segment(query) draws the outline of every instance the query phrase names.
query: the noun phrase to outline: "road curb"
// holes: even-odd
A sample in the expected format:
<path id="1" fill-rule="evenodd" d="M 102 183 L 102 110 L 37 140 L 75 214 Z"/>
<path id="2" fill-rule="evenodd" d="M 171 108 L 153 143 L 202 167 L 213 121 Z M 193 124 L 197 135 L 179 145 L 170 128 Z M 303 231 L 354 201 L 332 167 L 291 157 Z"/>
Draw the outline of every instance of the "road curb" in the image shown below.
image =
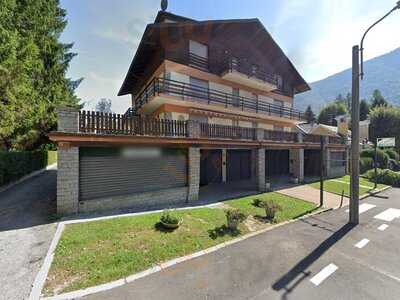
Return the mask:
<path id="1" fill-rule="evenodd" d="M 29 300 L 36 300 L 40 299 L 45 300 L 67 300 L 80 298 L 92 294 L 104 291 L 127 284 L 139 279 L 161 271 L 180 263 L 208 254 L 258 235 L 282 226 L 303 219 L 329 211 L 334 210 L 331 208 L 317 210 L 295 219 L 290 220 L 264 228 L 260 230 L 248 233 L 242 236 L 193 253 L 188 255 L 172 259 L 145 270 L 111 282 L 83 289 L 48 297 L 41 297 L 41 292 L 44 286 L 54 256 L 54 252 L 63 232 L 65 225 L 87 222 L 103 219 L 110 219 L 110 217 L 103 217 L 59 222 L 56 233 L 52 241 L 44 262 L 36 278 L 30 295 Z M 142 215 L 146 213 L 155 213 L 158 211 L 154 211 L 150 212 L 127 214 L 116 216 L 111 216 L 112 218 L 136 215 Z M 204 206 L 205 207 L 216 206 L 214 205 L 216 204 Z M 183 208 L 180 210 L 189 209 L 187 208 Z"/>

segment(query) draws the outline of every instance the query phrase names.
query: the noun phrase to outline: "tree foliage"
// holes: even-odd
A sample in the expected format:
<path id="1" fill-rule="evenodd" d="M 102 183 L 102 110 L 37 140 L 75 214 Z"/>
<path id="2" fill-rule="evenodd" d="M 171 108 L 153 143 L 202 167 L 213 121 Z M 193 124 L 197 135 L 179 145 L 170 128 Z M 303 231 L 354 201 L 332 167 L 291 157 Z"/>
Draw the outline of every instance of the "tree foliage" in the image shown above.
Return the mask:
<path id="1" fill-rule="evenodd" d="M 379 137 L 395 137 L 396 143 L 396 148 L 399 148 L 400 136 L 400 108 L 394 107 L 382 106 L 378 106 L 371 110 L 369 117 L 370 117 L 369 138 L 370 140 L 375 141 Z"/>
<path id="2" fill-rule="evenodd" d="M 55 109 L 60 106 L 78 107 L 79 100 L 74 94 L 74 90 L 80 82 L 65 77 L 70 62 L 76 54 L 71 52 L 72 44 L 63 44 L 58 40 L 66 25 L 66 12 L 61 8 L 58 0 L 0 0 L 0 146 L 8 150 L 13 149 L 34 149 L 47 142 L 47 133 L 56 127 L 56 116 Z"/>
<path id="3" fill-rule="evenodd" d="M 373 92 L 373 94 L 371 100 L 371 108 L 374 108 L 380 106 L 387 106 L 388 104 L 388 103 L 382 95 L 380 91 L 377 89 L 376 88 Z"/>
<path id="4" fill-rule="evenodd" d="M 346 114 L 347 110 L 345 104 L 341 102 L 337 101 L 334 102 L 329 104 L 324 107 L 320 112 L 318 116 L 318 123 L 322 123 L 323 124 L 336 126 L 337 124 L 335 117 Z"/>
<path id="5" fill-rule="evenodd" d="M 102 112 L 105 113 L 112 113 L 112 108 L 111 110 L 112 103 L 110 99 L 102 98 L 101 98 L 96 105 L 96 111 Z"/>
<path id="6" fill-rule="evenodd" d="M 316 119 L 314 112 L 312 110 L 311 106 L 309 105 L 306 110 L 304 114 L 305 118 L 308 123 L 314 122 Z"/>
<path id="7" fill-rule="evenodd" d="M 370 112 L 370 107 L 368 103 L 365 99 L 364 99 L 360 101 L 360 121 L 363 121 L 367 119 L 368 118 L 369 110 Z"/>

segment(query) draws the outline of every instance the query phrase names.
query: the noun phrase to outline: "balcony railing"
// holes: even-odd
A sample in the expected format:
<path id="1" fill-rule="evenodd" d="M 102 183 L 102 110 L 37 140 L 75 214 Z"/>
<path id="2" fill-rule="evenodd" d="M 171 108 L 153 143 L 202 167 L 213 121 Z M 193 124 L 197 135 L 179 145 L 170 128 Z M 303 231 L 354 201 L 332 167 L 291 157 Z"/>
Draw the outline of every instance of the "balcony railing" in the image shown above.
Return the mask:
<path id="1" fill-rule="evenodd" d="M 212 124 L 204 123 L 200 123 L 200 137 L 219 138 L 237 139 L 256 140 L 256 128 L 249 128 L 243 127 Z"/>
<path id="2" fill-rule="evenodd" d="M 89 111 L 81 111 L 79 114 L 79 131 L 84 133 L 105 134 L 137 135 L 162 136 L 183 137 L 187 136 L 187 123 L 184 121 L 151 118 L 136 116 L 128 117 L 124 115 Z"/>
<path id="3" fill-rule="evenodd" d="M 122 135 L 145 136 L 168 137 L 181 137 L 215 139 L 223 139 L 257 141 L 266 141 L 296 143 L 299 142 L 298 137 L 299 133 L 282 131 L 266 130 L 259 128 L 252 128 L 204 123 L 200 123 L 191 120 L 187 121 L 183 121 L 153 118 L 138 116 L 128 116 L 119 114 L 90 111 L 81 111 L 79 114 L 79 132 L 84 133 L 107 135 Z M 315 136 L 307 135 L 303 138 L 303 142 L 310 143 L 320 143 L 320 136 Z M 339 138 L 329 138 L 329 144 L 341 144 L 344 142 Z"/>
<path id="4" fill-rule="evenodd" d="M 246 75 L 249 77 L 254 77 L 258 79 L 269 83 L 274 85 L 278 87 L 279 85 L 278 75 L 272 73 L 267 71 L 263 68 L 250 62 L 247 60 L 230 56 L 224 58 L 223 64 L 222 73 L 227 72 L 238 72 Z"/>
<path id="5" fill-rule="evenodd" d="M 140 108 L 151 100 L 151 98 L 160 94 L 165 94 L 177 96 L 184 100 L 196 100 L 202 103 L 210 104 L 214 104 L 226 107 L 235 108 L 244 111 L 259 113 L 263 113 L 280 117 L 300 120 L 304 119 L 304 113 L 295 109 L 272 104 L 264 102 L 254 99 L 235 95 L 208 88 L 202 87 L 173 80 L 161 78 L 154 78 L 144 89 L 138 96 L 135 101 L 135 105 L 125 113 L 128 115 L 133 115 L 137 113 Z"/>
<path id="6" fill-rule="evenodd" d="M 268 130 L 264 130 L 264 139 L 267 140 L 275 141 L 292 142 L 298 142 L 298 133 L 292 132 L 278 131 Z"/>
<path id="7" fill-rule="evenodd" d="M 208 61 L 208 59 L 201 56 L 195 54 L 191 52 L 189 52 L 189 65 L 196 68 L 200 69 L 200 70 L 208 72 L 209 68 Z"/>

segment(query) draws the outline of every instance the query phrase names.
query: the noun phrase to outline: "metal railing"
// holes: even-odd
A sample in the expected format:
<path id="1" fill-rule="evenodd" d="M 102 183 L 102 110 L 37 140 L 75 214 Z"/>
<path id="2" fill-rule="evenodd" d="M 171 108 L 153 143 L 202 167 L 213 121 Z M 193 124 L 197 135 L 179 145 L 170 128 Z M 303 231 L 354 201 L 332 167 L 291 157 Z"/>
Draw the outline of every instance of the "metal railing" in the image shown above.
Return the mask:
<path id="1" fill-rule="evenodd" d="M 256 140 L 256 133 L 255 128 L 250 128 L 234 126 L 203 123 L 200 123 L 200 137 L 219 138 L 237 139 Z"/>
<path id="2" fill-rule="evenodd" d="M 304 113 L 298 110 L 269 103 L 258 100 L 216 90 L 169 79 L 159 78 L 153 78 L 135 100 L 135 105 L 125 113 L 129 115 L 136 114 L 142 106 L 150 101 L 152 97 L 161 94 L 166 94 L 180 97 L 184 100 L 195 100 L 201 103 L 214 104 L 226 107 L 230 107 L 246 111 L 266 114 L 280 117 L 300 120 L 304 119 Z"/>
<path id="3" fill-rule="evenodd" d="M 260 66 L 250 62 L 246 59 L 238 58 L 230 56 L 226 56 L 223 62 L 223 67 L 222 72 L 238 72 L 246 75 L 249 77 L 254 77 L 256 78 L 274 85 L 279 89 L 279 76 L 275 74 L 269 72 Z"/>

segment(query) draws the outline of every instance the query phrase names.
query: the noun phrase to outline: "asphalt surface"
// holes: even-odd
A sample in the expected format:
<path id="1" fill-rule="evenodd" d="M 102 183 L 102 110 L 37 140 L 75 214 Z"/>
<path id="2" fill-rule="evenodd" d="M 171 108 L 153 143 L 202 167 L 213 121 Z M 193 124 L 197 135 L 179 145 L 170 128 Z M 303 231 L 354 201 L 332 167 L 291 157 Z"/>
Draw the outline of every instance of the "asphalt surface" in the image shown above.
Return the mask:
<path id="1" fill-rule="evenodd" d="M 55 212 L 56 186 L 56 170 L 50 170 L 42 173 L 8 189 L 0 194 L 0 299 L 13 300 L 27 299 L 30 293 L 31 287 L 38 272 L 49 247 L 56 228 L 51 219 L 51 214 Z"/>
<path id="2" fill-rule="evenodd" d="M 399 257 L 400 241 L 400 217 L 389 222 L 380 220 L 373 217 L 389 208 L 400 209 L 400 189 L 391 189 L 375 197 L 370 197 L 360 202 L 377 205 L 360 215 L 360 224 L 355 227 L 347 224 L 348 214 L 344 208 L 317 215 L 285 225 L 206 255 L 184 262 L 128 284 L 111 290 L 87 296 L 83 299 L 87 299 L 212 299 L 400 299 L 400 261 Z M 325 279 L 326 268 L 332 264 L 338 268 Z M 365 238 L 370 242 L 360 249 L 354 246 Z M 376 229 L 384 223 L 390 226 L 383 231 Z M 313 284 L 321 278 L 319 285 Z"/>

